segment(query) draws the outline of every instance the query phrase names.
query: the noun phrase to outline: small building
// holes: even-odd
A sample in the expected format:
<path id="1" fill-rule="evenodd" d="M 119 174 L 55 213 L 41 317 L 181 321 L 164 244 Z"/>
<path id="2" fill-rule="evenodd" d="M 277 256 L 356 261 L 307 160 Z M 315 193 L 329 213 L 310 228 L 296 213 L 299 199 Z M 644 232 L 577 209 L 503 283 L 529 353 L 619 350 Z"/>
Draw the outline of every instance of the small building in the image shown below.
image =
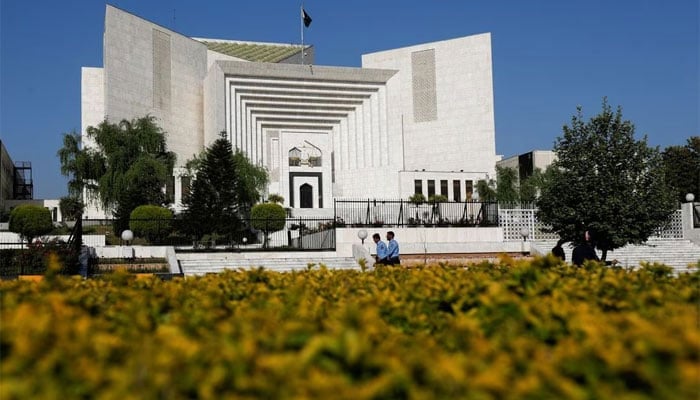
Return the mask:
<path id="1" fill-rule="evenodd" d="M 509 157 L 496 162 L 496 166 L 502 168 L 512 168 L 518 172 L 518 176 L 521 181 L 529 177 L 534 173 L 535 169 L 540 169 L 543 173 L 548 166 L 552 164 L 556 158 L 556 153 L 550 150 L 534 150 L 529 152 Z"/>

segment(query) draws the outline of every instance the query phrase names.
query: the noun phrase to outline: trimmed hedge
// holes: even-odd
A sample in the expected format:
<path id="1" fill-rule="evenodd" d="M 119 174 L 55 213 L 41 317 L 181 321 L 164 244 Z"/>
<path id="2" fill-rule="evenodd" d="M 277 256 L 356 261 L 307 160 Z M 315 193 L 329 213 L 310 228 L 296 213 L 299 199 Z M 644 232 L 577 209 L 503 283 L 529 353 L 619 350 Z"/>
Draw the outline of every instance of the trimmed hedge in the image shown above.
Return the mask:
<path id="1" fill-rule="evenodd" d="M 154 243 L 160 242 L 168 236 L 173 230 L 173 214 L 171 210 L 163 207 L 152 205 L 143 205 L 136 208 L 131 212 L 129 226 L 135 236 L 146 238 L 149 242 Z"/>
<path id="2" fill-rule="evenodd" d="M 411 269 L 385 267 L 367 272 L 313 268 L 303 272 L 279 273 L 260 270 L 227 273 L 163 282 L 156 278 L 140 280 L 126 273 L 110 274 L 101 279 L 83 280 L 59 278 L 38 283 L 19 281 L 0 282 L 1 398 L 133 398 L 419 399 L 691 399 L 700 392 L 700 328 L 697 323 L 697 305 L 700 300 L 700 272 L 674 276 L 668 267 L 654 265 L 631 271 L 590 264 L 578 269 L 550 257 L 529 262 L 504 259 L 496 263 L 464 266 L 436 265 Z"/>

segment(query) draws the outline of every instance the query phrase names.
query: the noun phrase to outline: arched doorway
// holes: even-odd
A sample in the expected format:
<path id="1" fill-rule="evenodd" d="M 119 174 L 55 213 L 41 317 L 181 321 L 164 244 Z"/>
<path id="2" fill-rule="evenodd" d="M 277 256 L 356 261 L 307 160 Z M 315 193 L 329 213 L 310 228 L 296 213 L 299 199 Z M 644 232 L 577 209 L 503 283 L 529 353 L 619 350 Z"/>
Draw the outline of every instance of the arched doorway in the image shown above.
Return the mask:
<path id="1" fill-rule="evenodd" d="M 300 186 L 300 208 L 313 208 L 313 188 L 310 184 L 306 183 Z"/>

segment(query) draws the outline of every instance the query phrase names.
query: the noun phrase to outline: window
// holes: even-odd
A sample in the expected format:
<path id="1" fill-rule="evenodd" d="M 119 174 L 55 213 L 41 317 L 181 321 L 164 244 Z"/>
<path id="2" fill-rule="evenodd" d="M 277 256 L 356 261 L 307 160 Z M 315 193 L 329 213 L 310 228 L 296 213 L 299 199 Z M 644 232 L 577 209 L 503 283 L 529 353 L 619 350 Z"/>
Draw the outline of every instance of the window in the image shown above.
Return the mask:
<path id="1" fill-rule="evenodd" d="M 469 180 L 466 180 L 465 182 L 466 198 L 467 200 L 471 200 L 473 195 L 473 181 Z"/>
<path id="2" fill-rule="evenodd" d="M 191 178 L 188 176 L 182 176 L 181 179 L 181 195 L 183 199 L 190 194 L 190 190 Z"/>
<path id="3" fill-rule="evenodd" d="M 417 179 L 415 180 L 414 181 L 414 194 L 422 194 L 423 192 L 422 184 L 422 180 Z"/>
<path id="4" fill-rule="evenodd" d="M 166 182 L 166 201 L 169 203 L 173 203 L 175 198 L 174 193 L 175 177 L 173 176 L 169 176 Z"/>
<path id="5" fill-rule="evenodd" d="M 428 197 L 436 195 L 435 194 L 435 180 L 428 180 Z"/>
<path id="6" fill-rule="evenodd" d="M 301 152 L 302 151 L 295 147 L 288 151 L 288 158 L 289 166 L 300 166 L 301 164 Z"/>
<path id="7" fill-rule="evenodd" d="M 454 201 L 459 202 L 461 201 L 461 182 L 458 180 L 453 180 L 453 193 Z"/>
<path id="8" fill-rule="evenodd" d="M 446 197 L 448 197 L 448 180 L 441 180 L 440 183 L 440 194 Z"/>

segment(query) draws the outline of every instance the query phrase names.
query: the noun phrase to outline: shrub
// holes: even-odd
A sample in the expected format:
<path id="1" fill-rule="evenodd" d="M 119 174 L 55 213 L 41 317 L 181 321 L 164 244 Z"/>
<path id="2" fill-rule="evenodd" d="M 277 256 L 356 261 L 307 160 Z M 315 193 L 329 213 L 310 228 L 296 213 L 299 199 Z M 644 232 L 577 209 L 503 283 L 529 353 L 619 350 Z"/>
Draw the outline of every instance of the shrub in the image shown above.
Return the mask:
<path id="1" fill-rule="evenodd" d="M 251 223 L 254 228 L 263 231 L 265 234 L 264 246 L 267 241 L 267 236 L 269 233 L 278 231 L 284 228 L 286 221 L 286 210 L 281 205 L 273 203 L 262 203 L 254 206 L 251 210 Z"/>
<path id="2" fill-rule="evenodd" d="M 172 225 L 173 213 L 168 209 L 163 207 L 152 205 L 142 205 L 133 210 L 130 216 L 130 221 L 129 226 L 136 236 L 145 237 L 150 243 L 156 243 L 160 242 L 172 232 Z"/>
<path id="3" fill-rule="evenodd" d="M 86 280 L 56 278 L 53 282 L 0 281 L 0 308 L 2 363 L 2 398 L 137 398 L 417 399 L 695 399 L 700 389 L 698 377 L 698 346 L 697 305 L 700 300 L 699 272 L 661 277 L 649 268 L 628 271 L 596 265 L 589 269 L 576 268 L 551 257 L 526 261 L 507 259 L 475 265 L 432 265 L 413 268 L 378 268 L 365 271 L 334 270 L 317 263 L 294 273 L 271 272 L 262 268 L 167 281 L 151 278 L 143 280 L 121 271 Z"/>
<path id="4" fill-rule="evenodd" d="M 409 197 L 409 201 L 414 204 L 418 204 L 417 205 L 424 203 L 426 200 L 425 196 L 421 193 L 415 193 L 415 194 Z"/>
<path id="5" fill-rule="evenodd" d="M 64 220 L 68 220 L 73 221 L 81 217 L 82 213 L 84 209 L 84 205 L 80 199 L 73 197 L 69 196 L 67 197 L 62 197 L 59 202 L 59 207 Z"/>
<path id="6" fill-rule="evenodd" d="M 449 201 L 448 200 L 447 196 L 439 194 L 434 194 L 429 197 L 428 201 L 432 203 L 445 202 Z"/>
<path id="7" fill-rule="evenodd" d="M 49 210 L 43 207 L 29 204 L 23 204 L 14 208 L 11 213 L 9 223 L 9 230 L 18 234 L 29 243 L 36 237 L 49 233 L 53 228 L 53 224 L 51 214 Z"/>
<path id="8" fill-rule="evenodd" d="M 278 194 L 273 194 L 275 193 L 268 195 L 268 201 L 271 203 L 281 204 L 284 203 L 284 197 Z"/>

